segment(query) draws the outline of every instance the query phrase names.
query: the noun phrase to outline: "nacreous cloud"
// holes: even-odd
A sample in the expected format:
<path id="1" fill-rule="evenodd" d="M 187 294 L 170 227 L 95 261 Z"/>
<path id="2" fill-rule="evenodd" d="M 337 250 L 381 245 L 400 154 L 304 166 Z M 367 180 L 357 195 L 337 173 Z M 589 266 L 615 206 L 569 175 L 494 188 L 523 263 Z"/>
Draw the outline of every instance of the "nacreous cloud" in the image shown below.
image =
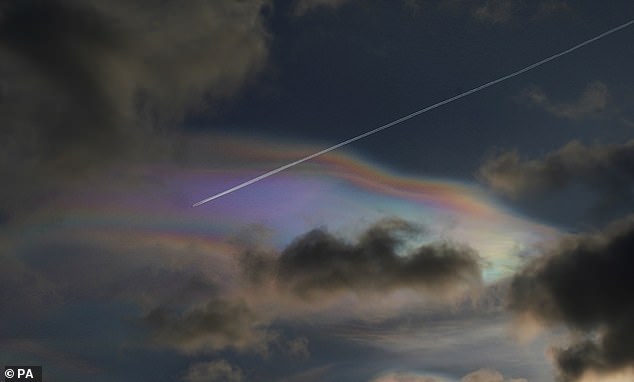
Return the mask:
<path id="1" fill-rule="evenodd" d="M 406 243 L 406 238 L 422 234 L 420 228 L 401 220 L 389 219 L 380 222 L 368 229 L 356 243 L 350 243 L 322 229 L 313 230 L 298 238 L 276 258 L 253 254 L 245 255 L 244 268 L 250 279 L 258 283 L 273 279 L 278 287 L 304 299 L 350 291 L 358 293 L 375 292 L 385 292 L 402 288 L 414 289 L 436 295 L 444 295 L 466 290 L 482 283 L 478 254 L 469 247 L 448 242 L 426 244 L 400 254 Z"/>
<path id="2" fill-rule="evenodd" d="M 568 347 L 556 349 L 554 355 L 563 381 L 576 381 L 583 377 L 585 373 L 590 372 L 600 375 L 617 371 L 634 366 L 634 303 L 630 293 L 634 288 L 634 215 L 610 226 L 602 233 L 575 236 L 563 241 L 558 247 L 519 273 L 513 280 L 510 295 L 510 308 L 519 314 L 547 325 L 565 324 L 578 335 Z"/>

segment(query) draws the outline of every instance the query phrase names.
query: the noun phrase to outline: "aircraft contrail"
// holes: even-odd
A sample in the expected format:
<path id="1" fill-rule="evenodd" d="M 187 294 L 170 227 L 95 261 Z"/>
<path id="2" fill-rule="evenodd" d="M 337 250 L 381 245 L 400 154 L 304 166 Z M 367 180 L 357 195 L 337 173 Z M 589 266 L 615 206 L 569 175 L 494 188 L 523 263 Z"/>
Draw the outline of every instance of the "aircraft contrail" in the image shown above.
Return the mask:
<path id="1" fill-rule="evenodd" d="M 364 138 L 399 124 L 417 116 L 444 105 L 480 91 L 499 83 L 517 76 L 574 51 L 578 49 L 634 24 L 634 18 L 624 24 L 620 25 L 576 45 L 570 48 L 541 60 L 514 72 L 439 102 L 416 111 L 379 127 L 307 156 L 270 171 L 193 204 L 192 207 L 196 207 L 226 195 L 260 181 L 285 170 L 292 167 Z"/>

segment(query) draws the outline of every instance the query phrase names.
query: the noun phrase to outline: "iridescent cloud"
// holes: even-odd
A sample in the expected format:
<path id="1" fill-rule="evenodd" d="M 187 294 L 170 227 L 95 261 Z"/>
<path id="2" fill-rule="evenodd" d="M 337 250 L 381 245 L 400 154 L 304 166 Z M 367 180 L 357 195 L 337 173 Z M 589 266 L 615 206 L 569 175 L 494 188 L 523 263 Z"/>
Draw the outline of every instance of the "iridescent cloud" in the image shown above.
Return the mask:
<path id="1" fill-rule="evenodd" d="M 555 229 L 521 217 L 503 206 L 477 186 L 454 181 L 402 174 L 383 168 L 350 153 L 332 153 L 198 208 L 190 208 L 191 203 L 206 195 L 231 186 L 289 160 L 315 150 L 312 146 L 293 143 L 273 143 L 254 138 L 198 138 L 187 145 L 188 157 L 178 164 L 171 162 L 137 165 L 108 174 L 103 183 L 66 196 L 36 217 L 37 224 L 30 224 L 25 236 L 70 230 L 105 238 L 114 234 L 139 242 L 151 243 L 176 250 L 184 250 L 193 243 L 200 249 L 221 255 L 235 253 L 242 233 L 252 233 L 259 226 L 266 234 L 266 244 L 275 249 L 283 248 L 299 235 L 316 227 L 323 227 L 336 234 L 351 240 L 370 225 L 383 218 L 395 217 L 425 226 L 427 233 L 414 246 L 437 240 L 449 240 L 464 243 L 476 249 L 484 261 L 484 280 L 493 281 L 509 274 L 538 246 L 556 237 L 559 233 Z"/>

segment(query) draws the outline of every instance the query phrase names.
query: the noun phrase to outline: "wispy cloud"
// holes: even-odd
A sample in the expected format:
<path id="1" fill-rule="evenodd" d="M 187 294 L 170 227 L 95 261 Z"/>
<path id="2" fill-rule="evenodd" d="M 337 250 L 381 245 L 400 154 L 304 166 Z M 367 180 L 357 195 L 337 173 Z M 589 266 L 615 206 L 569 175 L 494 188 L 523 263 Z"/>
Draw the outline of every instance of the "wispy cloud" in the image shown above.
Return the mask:
<path id="1" fill-rule="evenodd" d="M 516 0 L 487 0 L 482 4 L 473 10 L 473 16 L 477 19 L 481 21 L 493 23 L 502 23 L 510 21 L 516 11 L 518 5 Z"/>
<path id="2" fill-rule="evenodd" d="M 525 90 L 522 94 L 522 98 L 531 104 L 541 108 L 557 117 L 576 120 L 598 115 L 606 110 L 610 99 L 610 95 L 607 87 L 602 81 L 595 81 L 587 85 L 585 89 L 576 101 L 568 102 L 555 102 L 551 101 L 548 95 L 539 87 L 532 87 Z"/>
<path id="3" fill-rule="evenodd" d="M 572 7 L 564 0 L 546 0 L 539 2 L 538 7 L 536 13 L 536 17 L 540 18 L 549 17 L 559 13 L 568 14 L 572 13 L 574 11 Z"/>
<path id="4" fill-rule="evenodd" d="M 476 21 L 485 24 L 510 25 L 527 20 L 534 20 L 572 12 L 573 8 L 564 0 L 546 0 L 529 2 L 518 0 L 442 0 L 437 3 L 440 9 L 448 10 L 455 13 L 462 13 L 466 12 Z"/>
<path id="5" fill-rule="evenodd" d="M 213 361 L 196 363 L 190 366 L 186 374 L 183 378 L 183 382 L 241 382 L 245 380 L 242 370 L 232 365 L 227 361 L 223 359 Z"/>

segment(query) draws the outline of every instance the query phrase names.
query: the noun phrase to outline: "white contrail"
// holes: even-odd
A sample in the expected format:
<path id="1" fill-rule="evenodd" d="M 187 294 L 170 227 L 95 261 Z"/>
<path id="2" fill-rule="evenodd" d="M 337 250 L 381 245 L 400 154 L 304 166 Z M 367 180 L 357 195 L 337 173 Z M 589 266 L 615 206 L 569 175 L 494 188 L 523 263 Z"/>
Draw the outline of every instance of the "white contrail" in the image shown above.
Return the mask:
<path id="1" fill-rule="evenodd" d="M 613 28 L 590 39 L 576 45 L 568 49 L 532 64 L 514 72 L 439 102 L 419 110 L 376 128 L 310 155 L 287 164 L 244 182 L 193 204 L 192 207 L 196 207 L 213 200 L 243 188 L 297 165 L 364 138 L 394 126 L 426 112 L 467 96 L 509 79 L 517 76 L 558 58 L 625 28 L 634 24 L 634 19 L 619 26 Z"/>

